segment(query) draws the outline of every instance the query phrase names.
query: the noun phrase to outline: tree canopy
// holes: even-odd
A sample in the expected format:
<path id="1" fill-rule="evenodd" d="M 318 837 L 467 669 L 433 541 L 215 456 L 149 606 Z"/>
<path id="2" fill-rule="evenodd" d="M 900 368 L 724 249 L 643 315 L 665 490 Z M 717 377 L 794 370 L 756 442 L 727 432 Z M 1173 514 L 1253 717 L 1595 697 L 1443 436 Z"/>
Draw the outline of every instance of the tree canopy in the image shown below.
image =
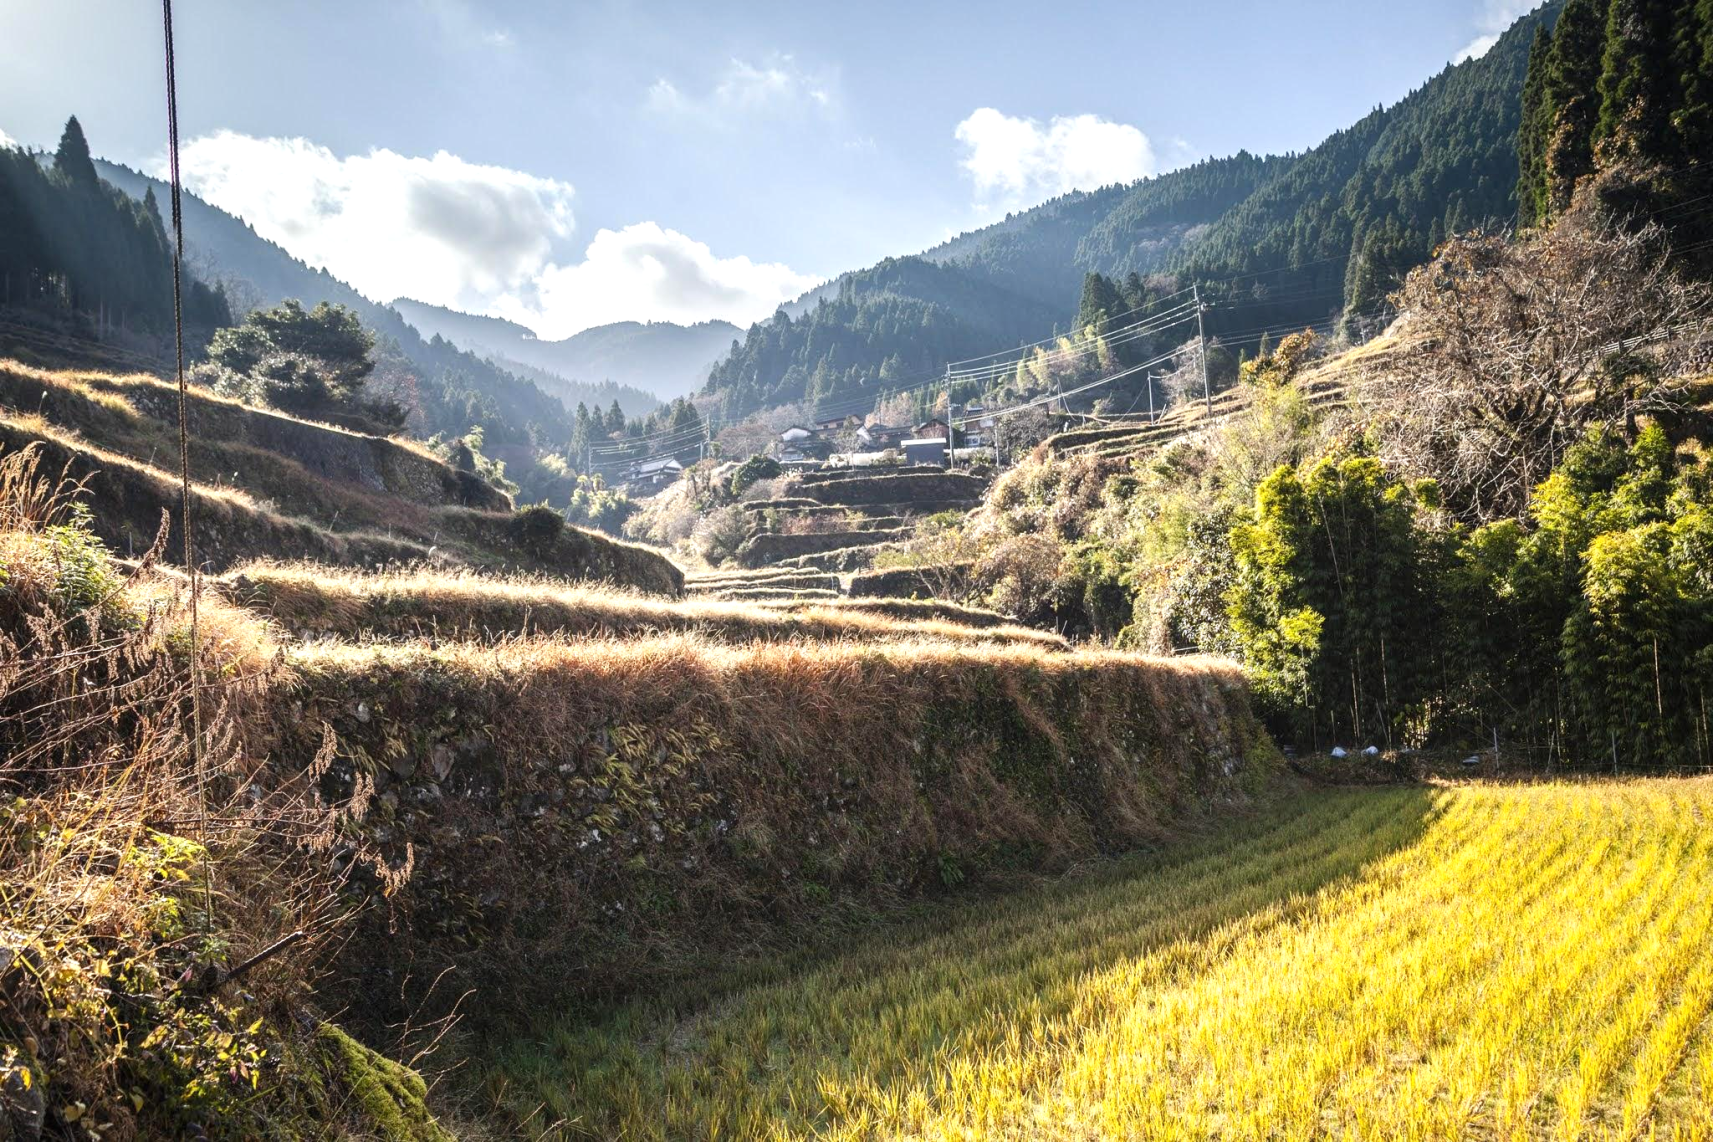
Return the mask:
<path id="1" fill-rule="evenodd" d="M 0 304 L 43 307 L 89 316 L 99 323 L 149 333 L 164 333 L 173 326 L 172 250 L 158 209 L 133 199 L 98 178 L 82 129 L 74 116 L 68 122 L 50 167 L 20 148 L 0 148 Z M 187 271 L 183 279 L 184 318 L 191 327 L 205 329 L 231 321 L 224 294 L 203 284 Z"/>

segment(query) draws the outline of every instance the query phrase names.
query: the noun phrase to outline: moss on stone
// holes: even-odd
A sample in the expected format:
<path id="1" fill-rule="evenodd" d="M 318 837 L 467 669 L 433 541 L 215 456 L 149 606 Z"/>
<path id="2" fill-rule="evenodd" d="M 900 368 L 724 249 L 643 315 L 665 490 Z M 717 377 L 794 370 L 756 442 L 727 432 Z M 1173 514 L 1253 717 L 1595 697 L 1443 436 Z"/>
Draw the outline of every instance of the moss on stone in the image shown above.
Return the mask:
<path id="1" fill-rule="evenodd" d="M 344 1089 L 344 1114 L 361 1118 L 365 1129 L 382 1142 L 454 1142 L 453 1136 L 439 1125 L 426 1105 L 427 1086 L 416 1072 L 364 1046 L 333 1024 L 323 1023 L 315 1032 L 323 1063 L 334 1082 Z"/>

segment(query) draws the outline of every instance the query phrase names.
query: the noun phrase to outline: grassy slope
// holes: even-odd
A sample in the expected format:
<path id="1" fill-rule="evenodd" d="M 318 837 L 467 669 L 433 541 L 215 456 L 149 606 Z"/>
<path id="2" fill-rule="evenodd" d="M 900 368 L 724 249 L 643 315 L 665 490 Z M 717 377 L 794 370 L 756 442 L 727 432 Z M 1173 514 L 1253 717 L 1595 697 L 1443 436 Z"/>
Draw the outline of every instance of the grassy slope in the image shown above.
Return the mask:
<path id="1" fill-rule="evenodd" d="M 232 603 L 271 617 L 289 631 L 301 635 L 474 638 L 527 634 L 554 634 L 571 638 L 632 638 L 665 633 L 694 633 L 719 642 L 842 641 L 872 642 L 929 639 L 962 645 L 1018 644 L 1066 652 L 1070 645 L 1055 634 L 1013 626 L 961 621 L 956 609 L 911 616 L 815 605 L 767 609 L 734 601 L 678 601 L 539 578 L 486 576 L 419 568 L 368 574 L 313 564 L 251 563 L 218 580 L 217 589 Z"/>
<path id="2" fill-rule="evenodd" d="M 783 968 L 753 967 L 700 992 L 639 1001 L 595 1028 L 568 1022 L 500 1060 L 508 1103 L 566 1121 L 565 1134 L 610 1137 L 1446 1138 L 1713 1137 L 1713 838 L 1701 823 L 1713 808 L 1713 782 L 1659 781 L 1578 785 L 1386 789 L 1306 794 L 1165 855 L 1128 858 L 1086 880 L 956 909 L 904 930 L 878 933 L 840 954 Z"/>
<path id="3" fill-rule="evenodd" d="M 448 966 L 450 996 L 476 985 L 488 1024 L 542 1003 L 563 1010 L 722 960 L 739 947 L 785 947 L 825 922 L 845 923 L 926 891 L 1053 868 L 1157 838 L 1185 814 L 1266 783 L 1277 757 L 1250 712 L 1241 678 L 1225 662 L 937 642 L 714 645 L 691 637 L 589 642 L 539 638 L 489 644 L 306 644 L 286 651 L 294 683 L 272 696 L 276 757 L 303 756 L 329 724 L 341 741 L 332 792 L 363 776 L 379 792 L 372 843 L 412 876 L 345 951 L 366 1014 L 387 1018 L 400 998 L 397 965 L 410 962 L 422 987 Z"/>
<path id="4" fill-rule="evenodd" d="M 257 554 L 355 564 L 418 560 L 435 553 L 487 567 L 516 568 L 602 579 L 670 595 L 681 589 L 682 575 L 668 560 L 649 549 L 571 526 L 542 544 L 519 542 L 506 498 L 407 441 L 370 437 L 246 406 L 193 389 L 190 400 L 192 476 L 200 515 L 199 557 L 219 569 Z M 0 360 L 0 446 L 17 449 L 36 439 L 47 443 L 56 471 L 67 463 L 77 478 L 91 474 L 98 534 L 123 553 L 148 547 L 164 510 L 179 511 L 174 389 L 151 377 L 44 371 Z"/>

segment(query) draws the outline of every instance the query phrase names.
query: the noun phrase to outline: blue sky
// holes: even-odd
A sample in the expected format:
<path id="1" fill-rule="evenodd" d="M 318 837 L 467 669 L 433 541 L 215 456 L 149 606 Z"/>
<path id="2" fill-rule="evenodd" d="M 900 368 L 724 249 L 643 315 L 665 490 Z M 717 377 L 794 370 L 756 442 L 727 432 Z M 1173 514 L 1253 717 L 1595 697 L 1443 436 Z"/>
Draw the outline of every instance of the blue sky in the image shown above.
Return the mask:
<path id="1" fill-rule="evenodd" d="M 1527 0 L 1343 0 L 1062 3 L 650 3 L 643 0 L 537 3 L 460 0 L 177 0 L 180 115 L 191 187 L 381 301 L 400 294 L 521 320 L 552 337 L 619 318 L 753 320 L 818 279 L 923 247 L 1069 188 L 1132 179 L 1208 155 L 1306 148 L 1374 106 L 1393 102 L 1532 6 Z M 158 172 L 163 151 L 159 8 L 141 0 L 0 0 L 0 132 L 25 143 L 52 146 L 67 113 L 79 114 L 97 154 Z"/>

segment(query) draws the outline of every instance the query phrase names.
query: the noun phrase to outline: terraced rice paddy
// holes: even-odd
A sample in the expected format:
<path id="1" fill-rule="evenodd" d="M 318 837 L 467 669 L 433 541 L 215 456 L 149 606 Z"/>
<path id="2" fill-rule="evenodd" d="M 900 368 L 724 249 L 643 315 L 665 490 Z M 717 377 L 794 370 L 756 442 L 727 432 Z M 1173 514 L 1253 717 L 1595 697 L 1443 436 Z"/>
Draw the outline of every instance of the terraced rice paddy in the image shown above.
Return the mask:
<path id="1" fill-rule="evenodd" d="M 641 1001 L 596 1026 L 560 1025 L 500 1062 L 506 1099 L 556 1135 L 640 1138 L 1442 1139 L 1713 1138 L 1713 780 L 1383 789 L 1302 793 L 1212 835 L 1040 889 L 968 903 L 792 966 L 758 968 L 690 993 Z"/>

